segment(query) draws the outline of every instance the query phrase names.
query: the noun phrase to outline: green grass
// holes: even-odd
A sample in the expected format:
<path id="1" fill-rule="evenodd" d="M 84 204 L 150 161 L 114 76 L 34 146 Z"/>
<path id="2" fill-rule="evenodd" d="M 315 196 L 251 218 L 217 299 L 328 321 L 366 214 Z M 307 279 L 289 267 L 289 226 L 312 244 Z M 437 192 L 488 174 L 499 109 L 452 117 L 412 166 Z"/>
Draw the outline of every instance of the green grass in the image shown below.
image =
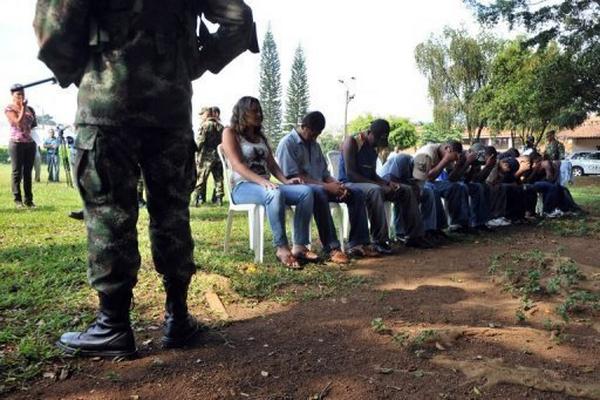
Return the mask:
<path id="1" fill-rule="evenodd" d="M 15 209 L 10 190 L 10 170 L 8 165 L 0 165 L 0 281 L 0 393 L 23 384 L 29 379 L 36 376 L 59 355 L 53 343 L 62 331 L 74 329 L 82 329 L 93 319 L 97 300 L 94 291 L 88 287 L 86 275 L 87 254 L 85 224 L 67 217 L 68 213 L 81 207 L 78 193 L 63 183 L 46 184 L 44 169 L 41 183 L 34 183 L 34 200 L 37 205 L 35 210 Z M 247 218 L 241 214 L 234 219 L 230 254 L 223 254 L 223 242 L 227 207 L 209 207 L 191 208 L 191 223 L 195 246 L 195 260 L 201 273 L 197 274 L 190 289 L 190 306 L 198 311 L 204 309 L 203 294 L 209 288 L 215 290 L 225 302 L 259 301 L 267 299 L 285 302 L 320 298 L 338 291 L 348 290 L 364 283 L 364 279 L 346 274 L 337 267 L 325 265 L 311 266 L 300 272 L 287 270 L 277 263 L 271 243 L 271 234 L 267 227 L 265 238 L 265 264 L 253 265 L 253 254 L 248 248 Z M 138 225 L 139 244 L 142 261 L 138 284 L 135 289 L 136 305 L 132 313 L 133 324 L 160 324 L 162 319 L 163 290 L 152 265 L 148 236 L 148 214 L 142 209 Z M 317 237 L 313 227 L 313 238 Z"/>

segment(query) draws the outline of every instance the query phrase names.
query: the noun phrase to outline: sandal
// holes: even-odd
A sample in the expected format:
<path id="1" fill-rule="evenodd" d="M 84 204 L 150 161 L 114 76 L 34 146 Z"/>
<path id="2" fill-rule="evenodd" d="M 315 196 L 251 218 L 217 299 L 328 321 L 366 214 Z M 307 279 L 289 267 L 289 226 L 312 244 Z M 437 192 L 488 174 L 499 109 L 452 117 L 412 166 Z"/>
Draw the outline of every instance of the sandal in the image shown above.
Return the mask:
<path id="1" fill-rule="evenodd" d="M 380 254 L 369 246 L 362 245 L 358 245 L 349 249 L 346 253 L 349 257 L 356 258 L 369 258 L 378 257 L 381 255 Z"/>
<path id="2" fill-rule="evenodd" d="M 299 264 L 298 259 L 289 251 L 283 254 L 281 253 L 276 253 L 276 256 L 281 263 L 287 268 L 293 270 L 301 270 L 302 266 Z"/>
<path id="3" fill-rule="evenodd" d="M 316 262 L 320 260 L 320 259 L 319 255 L 309 250 L 303 250 L 305 251 L 297 252 L 293 252 L 292 255 L 297 259 L 306 262 Z"/>
<path id="4" fill-rule="evenodd" d="M 330 252 L 329 256 L 329 260 L 334 263 L 339 264 L 346 264 L 350 261 L 348 256 L 343 252 L 339 249 L 335 249 Z"/>

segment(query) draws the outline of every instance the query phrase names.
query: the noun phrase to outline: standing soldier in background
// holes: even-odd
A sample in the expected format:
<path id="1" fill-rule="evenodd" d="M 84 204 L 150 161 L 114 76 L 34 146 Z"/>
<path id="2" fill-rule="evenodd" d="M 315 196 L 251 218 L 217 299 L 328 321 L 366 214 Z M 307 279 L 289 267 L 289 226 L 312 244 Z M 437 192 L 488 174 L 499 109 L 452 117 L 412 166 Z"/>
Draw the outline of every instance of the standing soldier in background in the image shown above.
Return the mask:
<path id="1" fill-rule="evenodd" d="M 212 172 L 214 183 L 212 195 L 212 203 L 217 205 L 222 206 L 223 202 L 223 199 L 225 195 L 224 191 L 223 176 L 223 167 L 221 163 L 217 153 L 216 158 L 216 163 L 213 164 Z M 220 119 L 220 108 L 214 105 L 211 109 L 213 117 L 220 127 L 219 132 L 219 136 L 222 142 L 222 134 L 224 127 Z"/>
<path id="2" fill-rule="evenodd" d="M 224 194 L 222 166 L 217 153 L 217 148 L 221 143 L 222 139 L 223 125 L 219 122 L 220 110 L 216 107 L 210 107 L 207 112 L 205 121 L 202 124 L 199 131 L 197 140 L 198 148 L 198 179 L 196 189 L 196 196 L 195 203 L 196 207 L 206 200 L 206 190 L 209 174 L 212 173 L 215 186 L 215 198 L 214 202 L 221 206 Z"/>
<path id="3" fill-rule="evenodd" d="M 200 190 L 201 186 L 201 170 L 202 166 L 201 159 L 201 154 L 203 146 L 203 141 L 204 139 L 201 134 L 203 126 L 207 121 L 211 113 L 211 107 L 202 107 L 199 113 L 200 119 L 200 127 L 198 131 L 198 135 L 196 136 L 195 140 L 197 147 L 197 151 L 195 159 L 196 165 L 196 180 L 195 184 L 194 193 L 195 193 L 193 203 L 195 207 L 199 207 L 199 205 L 205 203 L 206 197 L 206 192 L 202 193 Z"/>
<path id="4" fill-rule="evenodd" d="M 194 157 L 196 148 L 193 138 L 191 115 L 192 81 L 207 71 L 217 73 L 246 49 L 258 52 L 251 10 L 242 0 L 140 0 L 122 1 L 100 0 L 38 0 L 34 25 L 40 47 L 39 58 L 53 71 L 62 88 L 74 84 L 79 87 L 78 96 L 76 154 L 77 183 L 84 203 L 84 212 L 88 234 L 88 278 L 99 296 L 99 311 L 95 321 L 86 331 L 63 334 L 57 344 L 66 353 L 84 356 L 127 356 L 137 353 L 129 316 L 129 311 L 140 262 L 137 238 L 138 198 L 136 189 L 140 167 L 146 184 L 151 250 L 156 269 L 162 276 L 166 294 L 163 347 L 182 347 L 193 340 L 200 328 L 199 323 L 188 314 L 187 303 L 188 286 L 195 271 L 188 205 L 195 178 Z M 201 16 L 220 27 L 211 35 L 204 26 L 197 30 Z"/>

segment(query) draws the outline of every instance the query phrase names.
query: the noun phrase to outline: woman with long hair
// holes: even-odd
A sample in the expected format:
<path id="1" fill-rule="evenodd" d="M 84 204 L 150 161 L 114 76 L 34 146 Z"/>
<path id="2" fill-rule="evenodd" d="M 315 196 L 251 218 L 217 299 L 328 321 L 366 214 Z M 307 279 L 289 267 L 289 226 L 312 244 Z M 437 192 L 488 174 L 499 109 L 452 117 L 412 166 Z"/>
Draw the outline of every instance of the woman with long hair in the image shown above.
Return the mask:
<path id="1" fill-rule="evenodd" d="M 9 154 L 10 154 L 12 170 L 12 190 L 16 207 L 21 209 L 24 205 L 29 208 L 34 208 L 32 189 L 32 172 L 34 164 L 36 151 L 36 144 L 32 137 L 32 129 L 37 125 L 34 109 L 28 106 L 23 87 L 17 84 L 11 87 L 12 102 L 4 110 L 10 126 Z M 23 181 L 24 201 L 23 200 L 21 190 L 21 181 Z"/>
<path id="2" fill-rule="evenodd" d="M 300 269 L 299 260 L 312 261 L 318 260 L 318 256 L 307 248 L 309 241 L 309 229 L 313 211 L 313 194 L 309 186 L 303 185 L 300 178 L 287 179 L 276 162 L 267 140 L 262 131 L 262 109 L 258 99 L 251 97 L 243 97 L 234 106 L 230 126 L 223 131 L 223 151 L 233 171 L 231 184 L 232 190 L 231 197 L 235 204 L 263 204 L 271 227 L 277 257 L 287 268 Z M 285 229 L 285 205 L 295 205 L 294 222 L 294 246 L 290 249 Z M 281 184 L 274 183 L 270 179 L 272 174 Z"/>

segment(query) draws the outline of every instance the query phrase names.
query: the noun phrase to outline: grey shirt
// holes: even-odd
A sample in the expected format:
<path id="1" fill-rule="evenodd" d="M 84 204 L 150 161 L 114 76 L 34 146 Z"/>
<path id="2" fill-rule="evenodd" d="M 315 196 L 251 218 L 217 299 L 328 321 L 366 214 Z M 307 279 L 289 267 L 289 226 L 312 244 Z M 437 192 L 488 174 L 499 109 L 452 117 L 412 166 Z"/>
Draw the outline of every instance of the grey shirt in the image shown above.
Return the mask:
<path id="1" fill-rule="evenodd" d="M 294 128 L 291 132 L 281 139 L 277 148 L 276 155 L 279 164 L 284 174 L 288 178 L 302 174 L 318 181 L 325 181 L 330 175 L 327 165 L 326 159 L 322 152 L 320 146 L 316 141 L 308 142 L 303 139 Z"/>

